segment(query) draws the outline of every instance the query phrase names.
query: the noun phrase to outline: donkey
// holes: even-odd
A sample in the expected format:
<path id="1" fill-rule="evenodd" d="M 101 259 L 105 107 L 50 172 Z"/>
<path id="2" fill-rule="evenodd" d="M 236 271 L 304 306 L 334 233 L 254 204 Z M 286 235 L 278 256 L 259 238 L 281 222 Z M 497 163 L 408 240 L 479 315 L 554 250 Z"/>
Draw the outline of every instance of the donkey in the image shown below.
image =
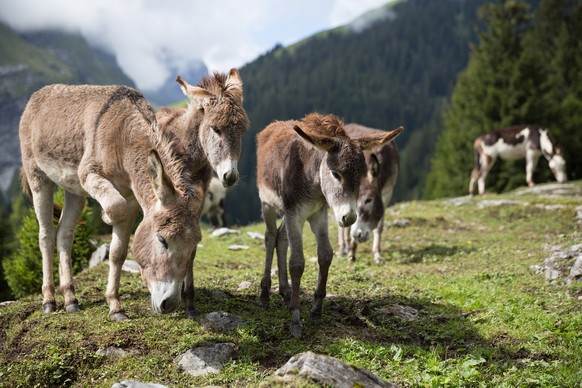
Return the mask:
<path id="1" fill-rule="evenodd" d="M 388 133 L 376 134 L 353 140 L 346 135 L 343 122 L 336 116 L 313 113 L 306 116 L 300 121 L 273 122 L 257 135 L 257 183 L 266 230 L 265 240 L 266 256 L 264 272 L 261 282 L 260 302 L 268 307 L 271 282 L 270 274 L 274 249 L 277 248 L 277 256 L 279 280 L 279 291 L 291 312 L 291 335 L 300 338 L 302 331 L 300 320 L 299 299 L 300 283 L 304 268 L 302 233 L 304 222 L 308 221 L 317 241 L 319 272 L 311 315 L 312 322 L 317 323 L 321 318 L 323 302 L 326 294 L 326 284 L 333 253 L 328 234 L 327 208 L 331 206 L 336 221 L 340 227 L 348 227 L 356 221 L 356 204 L 361 179 L 366 171 L 363 150 L 375 148 L 392 140 L 402 131 L 402 127 Z M 291 277 L 291 288 L 288 282 L 286 256 L 288 245 L 290 245 L 289 269 Z M 284 215 L 278 230 L 276 224 L 277 213 Z"/>
<path id="2" fill-rule="evenodd" d="M 391 199 L 398 175 L 399 169 L 399 156 L 398 149 L 393 141 L 376 149 L 364 152 L 367 168 L 367 173 L 360 182 L 360 192 L 357 204 L 357 222 L 351 226 L 351 239 L 348 244 L 350 228 L 338 228 L 339 254 L 347 254 L 348 261 L 355 261 L 357 244 L 368 240 L 371 231 L 373 235 L 373 251 L 374 259 L 377 264 L 382 263 L 381 250 L 381 237 L 384 225 L 384 218 L 385 210 Z M 381 135 L 387 132 L 366 127 L 358 124 L 353 123 L 345 126 L 346 132 L 350 138 L 355 139 L 371 135 Z"/>
<path id="3" fill-rule="evenodd" d="M 202 216 L 206 216 L 214 228 L 223 227 L 227 226 L 224 204 L 227 192 L 227 188 L 224 188 L 217 177 L 213 176 L 210 181 L 208 186 L 202 211 Z"/>
<path id="4" fill-rule="evenodd" d="M 481 196 L 485 191 L 485 180 L 487 175 L 498 157 L 505 160 L 526 159 L 526 181 L 530 187 L 534 186 L 533 173 L 537 165 L 540 156 L 543 155 L 548 161 L 553 174 L 559 183 L 567 182 L 566 165 L 559 149 L 551 139 L 548 131 L 536 126 L 528 125 L 517 125 L 491 131 L 476 138 L 474 142 L 474 167 L 472 171 L 469 187 L 469 195 L 473 195 L 475 182 L 478 182 L 478 191 Z"/>
<path id="5" fill-rule="evenodd" d="M 180 147 L 173 135 L 157 125 L 153 110 L 141 94 L 126 86 L 56 85 L 45 86 L 32 95 L 21 117 L 19 129 L 22 159 L 22 183 L 24 190 L 31 195 L 39 226 L 39 242 L 43 263 L 43 311 L 47 314 L 56 310 L 53 273 L 53 255 L 56 244 L 59 260 L 60 292 L 64 298 L 66 312 L 75 312 L 80 310 L 75 294 L 71 268 L 71 251 L 74 227 L 82 211 L 87 195 L 95 198 L 102 208 L 102 219 L 113 228 L 109 260 L 110 264 L 108 282 L 105 297 L 109 305 L 109 315 L 114 320 L 128 319 L 119 301 L 119 285 L 122 265 L 126 257 L 131 230 L 139 209 L 143 210 L 143 219 L 136 230 L 133 245 L 133 253 L 140 266 L 142 278 L 151 295 L 151 308 L 158 313 L 168 313 L 176 310 L 180 304 L 182 289 L 192 254 L 201 237 L 197 215 L 201 210 L 204 193 L 200 188 L 192 185 L 191 158 L 179 152 Z M 64 189 L 64 205 L 57 227 L 53 222 L 53 192 L 57 185 Z"/>
<path id="6" fill-rule="evenodd" d="M 237 165 L 240 157 L 242 136 L 248 129 L 250 125 L 248 117 L 243 107 L 243 85 L 238 71 L 233 68 L 228 75 L 220 73 L 204 77 L 197 86 L 192 86 L 180 76 L 175 79 L 182 91 L 190 100 L 187 108 L 173 109 L 163 108 L 156 112 L 157 123 L 176 136 L 185 147 L 184 152 L 195 161 L 190 170 L 194 184 L 205 195 L 214 170 L 223 188 L 233 187 L 239 177 Z M 196 254 L 195 248 L 189 263 L 184 287 L 188 316 L 194 317 L 193 261 Z M 196 216 L 197 222 L 200 218 L 202 209 L 198 209 Z"/>

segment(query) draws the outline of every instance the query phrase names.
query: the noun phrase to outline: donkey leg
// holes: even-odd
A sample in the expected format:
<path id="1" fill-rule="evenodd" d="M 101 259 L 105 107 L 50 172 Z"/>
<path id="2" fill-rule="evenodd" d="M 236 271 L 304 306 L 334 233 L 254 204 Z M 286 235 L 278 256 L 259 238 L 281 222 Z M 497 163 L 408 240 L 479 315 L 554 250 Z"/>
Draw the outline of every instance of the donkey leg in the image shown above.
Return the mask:
<path id="1" fill-rule="evenodd" d="M 85 198 L 65 191 L 64 196 L 64 205 L 63 210 L 57 231 L 57 250 L 59 257 L 59 269 L 60 285 L 59 289 L 64 298 L 65 308 L 67 312 L 79 312 L 79 307 L 78 302 L 75 296 L 74 290 L 72 270 L 72 248 L 74 236 L 74 228 L 82 212 L 85 205 Z"/>
<path id="2" fill-rule="evenodd" d="M 289 286 L 287 264 L 288 236 L 287 236 L 285 219 L 284 217 L 278 229 L 276 245 L 278 272 L 279 286 L 279 293 L 282 297 L 286 305 L 289 306 L 291 294 L 291 287 Z"/>
<path id="3" fill-rule="evenodd" d="M 184 285 L 184 298 L 186 302 L 186 316 L 191 319 L 195 319 L 196 313 L 194 302 L 194 287 L 193 268 L 193 264 L 196 254 L 196 248 L 195 248 L 189 261 L 186 275 Z"/>
<path id="4" fill-rule="evenodd" d="M 130 211 L 126 200 L 118 191 L 109 180 L 95 173 L 91 172 L 84 175 L 80 173 L 81 184 L 85 191 L 99 203 L 103 209 L 102 216 L 103 221 L 109 225 L 114 225 L 123 221 L 127 216 Z"/>
<path id="5" fill-rule="evenodd" d="M 535 185 L 533 179 L 533 174 L 537 165 L 539 160 L 540 154 L 534 150 L 528 149 L 526 152 L 526 181 L 529 187 L 533 187 Z"/>
<path id="6" fill-rule="evenodd" d="M 482 159 L 482 163 L 480 173 L 480 175 L 478 179 L 478 190 L 480 195 L 483 195 L 485 192 L 485 181 L 487 176 L 489 172 L 493 166 L 496 160 L 496 158 L 485 155 Z"/>
<path id="7" fill-rule="evenodd" d="M 373 252 L 374 260 L 376 264 L 382 264 L 381 247 L 381 236 L 383 231 L 384 223 L 384 214 L 383 214 L 376 228 L 372 231 L 373 235 Z"/>
<path id="8" fill-rule="evenodd" d="M 105 297 L 109 305 L 109 314 L 112 320 L 118 321 L 127 319 L 127 316 L 119 301 L 119 286 L 122 266 L 126 258 L 128 249 L 129 240 L 132 228 L 138 209 L 138 205 L 134 200 L 127 203 L 130 205 L 125 220 L 114 225 L 113 224 L 112 239 L 110 247 L 109 262 L 110 266 L 109 269 L 108 282 Z"/>
<path id="9" fill-rule="evenodd" d="M 56 230 L 53 221 L 53 213 L 54 207 L 53 200 L 54 184 L 45 177 L 36 180 L 42 182 L 35 187 L 31 186 L 32 196 L 35 212 L 39 225 L 39 246 L 42 257 L 43 279 L 42 285 L 43 303 L 43 312 L 48 313 L 56 311 L 56 304 L 54 294 L 53 260 L 55 245 Z"/>
<path id="10" fill-rule="evenodd" d="M 344 228 L 338 226 L 338 246 L 339 254 L 342 255 L 347 255 L 348 251 L 348 247 L 349 235 L 350 228 L 348 227 Z"/>
<path id="11" fill-rule="evenodd" d="M 302 240 L 302 223 L 294 216 L 290 217 L 287 213 L 286 217 L 286 227 L 290 249 L 289 268 L 291 279 L 291 294 L 289 307 L 291 314 L 291 321 L 290 328 L 291 334 L 295 337 L 300 337 L 302 333 L 302 329 L 300 317 L 300 303 L 299 299 L 300 293 L 300 284 L 305 264 Z"/>
<path id="12" fill-rule="evenodd" d="M 263 275 L 261 281 L 261 285 L 260 304 L 264 307 L 268 307 L 270 298 L 271 274 L 272 261 L 277 238 L 276 215 L 274 211 L 267 205 L 263 203 L 262 210 L 263 218 L 266 224 L 265 243 L 266 255 Z"/>
<path id="13" fill-rule="evenodd" d="M 312 231 L 316 237 L 319 272 L 314 295 L 314 302 L 311 311 L 311 318 L 313 323 L 316 324 L 320 321 L 322 313 L 324 299 L 326 295 L 326 288 L 329 270 L 333 257 L 333 249 L 329 241 L 328 230 L 327 213 L 326 209 L 322 209 L 313 216 L 309 220 Z"/>
<path id="14" fill-rule="evenodd" d="M 355 262 L 356 260 L 357 241 L 352 237 L 350 235 L 349 251 L 348 249 L 347 260 L 349 262 Z"/>

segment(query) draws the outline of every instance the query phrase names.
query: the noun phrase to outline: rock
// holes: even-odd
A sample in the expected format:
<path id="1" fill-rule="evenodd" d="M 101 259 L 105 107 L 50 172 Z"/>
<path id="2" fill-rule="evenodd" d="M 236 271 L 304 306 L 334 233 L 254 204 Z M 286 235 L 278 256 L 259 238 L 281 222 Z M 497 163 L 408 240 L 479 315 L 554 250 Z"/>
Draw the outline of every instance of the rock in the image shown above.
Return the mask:
<path id="1" fill-rule="evenodd" d="M 110 244 L 109 243 L 105 243 L 101 245 L 92 253 L 89 263 L 89 268 L 90 268 L 94 267 L 107 259 L 108 259 L 109 254 Z"/>
<path id="2" fill-rule="evenodd" d="M 390 383 L 384 381 L 369 371 L 348 365 L 337 359 L 328 356 L 316 354 L 312 352 L 304 352 L 294 356 L 282 367 L 275 371 L 275 375 L 286 382 L 290 382 L 299 378 L 305 378 L 310 379 L 322 385 L 327 385 L 333 387 L 397 387 L 397 385 Z"/>
<path id="3" fill-rule="evenodd" d="M 242 325 L 242 318 L 236 315 L 231 314 L 223 311 L 209 313 L 203 316 L 200 322 L 201 326 L 208 330 L 219 332 L 223 333 L 228 332 Z"/>
<path id="4" fill-rule="evenodd" d="M 125 380 L 120 383 L 117 383 L 113 384 L 112 388 L 167 388 L 167 386 L 159 384 L 153 383 L 143 383 L 138 381 L 132 380 Z"/>
<path id="5" fill-rule="evenodd" d="M 412 321 L 417 319 L 419 315 L 419 311 L 413 308 L 413 307 L 396 304 L 388 306 L 384 306 L 377 309 L 377 311 L 383 313 L 387 314 L 392 315 L 402 321 Z"/>
<path id="6" fill-rule="evenodd" d="M 215 289 L 211 291 L 211 294 L 212 298 L 220 300 L 224 300 L 228 298 L 228 295 L 222 291 Z"/>
<path id="7" fill-rule="evenodd" d="M 408 219 L 397 219 L 392 223 L 397 227 L 406 227 L 410 225 L 410 220 Z"/>
<path id="8" fill-rule="evenodd" d="M 496 206 L 511 205 L 516 205 L 529 206 L 529 203 L 527 202 L 515 200 L 501 199 L 497 200 L 482 200 L 478 201 L 476 205 L 478 209 L 482 209 L 488 207 Z"/>
<path id="9" fill-rule="evenodd" d="M 568 280 L 566 281 L 571 282 L 578 281 L 582 280 L 582 254 L 576 257 L 574 264 L 571 268 L 570 273 L 568 276 Z"/>
<path id="10" fill-rule="evenodd" d="M 236 234 L 240 233 L 239 231 L 232 229 L 227 228 L 225 227 L 221 227 L 223 228 L 219 228 L 213 231 L 211 234 L 214 237 L 219 237 L 228 234 Z"/>
<path id="11" fill-rule="evenodd" d="M 248 281 L 242 281 L 238 286 L 237 290 L 239 291 L 247 289 L 252 287 L 252 282 Z"/>
<path id="12" fill-rule="evenodd" d="M 582 278 L 582 244 L 575 244 L 570 247 L 562 248 L 558 246 L 545 246 L 544 249 L 551 252 L 550 256 L 546 258 L 541 266 L 534 265 L 530 267 L 536 273 L 543 273 L 548 280 L 555 282 L 562 278 L 568 284 L 575 281 L 580 281 Z"/>
<path id="13" fill-rule="evenodd" d="M 253 239 L 263 240 L 265 239 L 264 235 L 257 232 L 255 232 L 249 231 L 248 233 L 247 231 L 247 235 Z"/>
<path id="14" fill-rule="evenodd" d="M 249 246 L 243 245 L 238 245 L 234 244 L 236 245 L 231 245 L 227 248 L 230 250 L 245 250 L 249 249 Z"/>
<path id="15" fill-rule="evenodd" d="M 136 260 L 132 260 L 126 259 L 122 267 L 122 271 L 130 272 L 131 273 L 140 273 L 140 267 Z"/>
<path id="16" fill-rule="evenodd" d="M 189 350 L 187 352 L 176 357 L 175 362 L 178 363 L 180 369 L 181 369 L 195 377 L 210 374 L 220 373 L 222 367 L 225 362 L 233 357 L 237 350 L 235 343 L 219 343 L 212 346 L 202 347 Z"/>
<path id="17" fill-rule="evenodd" d="M 0 302 L 0 307 L 6 306 L 12 304 L 16 302 L 17 301 L 2 301 L 4 302 Z"/>

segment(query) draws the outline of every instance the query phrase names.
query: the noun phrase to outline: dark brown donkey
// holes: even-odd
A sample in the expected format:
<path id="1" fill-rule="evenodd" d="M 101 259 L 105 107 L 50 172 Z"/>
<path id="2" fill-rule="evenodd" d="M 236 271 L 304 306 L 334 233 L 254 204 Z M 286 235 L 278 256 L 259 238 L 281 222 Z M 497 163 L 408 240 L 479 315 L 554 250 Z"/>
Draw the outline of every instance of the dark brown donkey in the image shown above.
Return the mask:
<path id="1" fill-rule="evenodd" d="M 381 263 L 381 236 L 383 231 L 385 210 L 391 199 L 398 175 L 399 169 L 399 152 L 393 141 L 376 149 L 364 152 L 367 168 L 367 173 L 362 179 L 360 185 L 360 192 L 357 204 L 357 221 L 349 228 L 338 228 L 339 252 L 347 255 L 349 261 L 355 261 L 357 244 L 368 240 L 371 233 L 373 234 L 373 243 L 372 247 L 375 263 Z M 353 139 L 371 135 L 379 135 L 386 132 L 356 124 L 352 123 L 345 126 L 346 133 Z M 351 239 L 348 244 L 350 232 L 351 228 Z"/>
<path id="2" fill-rule="evenodd" d="M 241 150 L 241 137 L 250 125 L 247 115 L 243 108 L 243 84 L 237 69 L 231 69 L 228 75 L 219 73 L 206 77 L 196 86 L 190 85 L 178 75 L 177 80 L 183 92 L 190 100 L 188 108 L 172 109 L 163 108 L 156 113 L 157 122 L 166 129 L 177 136 L 186 148 L 183 152 L 193 159 L 190 173 L 195 184 L 201 191 L 206 192 L 214 170 L 223 186 L 229 187 L 235 184 L 239 176 L 237 166 Z M 195 249 L 188 268 L 184 286 L 188 317 L 194 317 L 193 261 L 196 254 Z M 197 219 L 201 217 L 202 208 L 198 208 L 196 215 Z"/>
<path id="3" fill-rule="evenodd" d="M 343 122 L 335 116 L 312 113 L 300 121 L 273 122 L 257 135 L 257 182 L 266 229 L 265 243 L 266 249 L 265 268 L 261 283 L 261 303 L 268 305 L 271 281 L 270 277 L 273 255 L 276 246 L 279 280 L 279 292 L 289 306 L 291 313 L 291 334 L 296 337 L 301 336 L 299 301 L 300 282 L 304 269 L 304 259 L 302 233 L 304 222 L 308 221 L 316 237 L 319 272 L 311 315 L 312 322 L 317 323 L 321 317 L 329 268 L 333 256 L 333 252 L 328 235 L 327 209 L 331 206 L 338 226 L 347 227 L 356 222 L 356 204 L 361 179 L 366 171 L 363 150 L 375 148 L 390 141 L 402 131 L 402 127 L 390 132 L 368 136 L 355 140 L 350 139 L 345 132 Z M 290 245 L 289 271 L 291 276 L 291 288 L 288 281 L 286 255 L 288 245 Z M 284 216 L 278 230 L 276 223 L 277 212 Z"/>
<path id="4" fill-rule="evenodd" d="M 31 193 L 39 225 L 39 242 L 43 263 L 43 311 L 48 313 L 56 309 L 54 294 L 53 257 L 55 244 L 59 257 L 60 291 L 64 297 L 65 309 L 69 312 L 79 311 L 79 307 L 74 291 L 71 266 L 71 251 L 74 227 L 82 211 L 87 195 L 95 198 L 103 209 L 102 217 L 105 222 L 113 226 L 108 283 L 105 296 L 109 304 L 109 313 L 112 319 L 119 320 L 127 318 L 119 300 L 119 284 L 122 264 L 125 260 L 132 226 L 139 209 L 143 210 L 143 220 L 137 228 L 133 243 L 134 255 L 141 268 L 141 274 L 151 294 L 152 308 L 159 313 L 172 312 L 179 306 L 184 282 L 194 249 L 201 238 L 198 217 L 204 198 L 204 191 L 192 183 L 192 158 L 180 152 L 183 148 L 173 134 L 158 127 L 153 111 L 143 96 L 133 89 L 121 86 L 90 86 L 52 85 L 43 88 L 32 95 L 22 115 L 19 130 L 23 165 L 22 176 L 23 187 Z M 53 195 L 56 184 L 64 188 L 64 207 L 58 225 L 53 224 Z"/>

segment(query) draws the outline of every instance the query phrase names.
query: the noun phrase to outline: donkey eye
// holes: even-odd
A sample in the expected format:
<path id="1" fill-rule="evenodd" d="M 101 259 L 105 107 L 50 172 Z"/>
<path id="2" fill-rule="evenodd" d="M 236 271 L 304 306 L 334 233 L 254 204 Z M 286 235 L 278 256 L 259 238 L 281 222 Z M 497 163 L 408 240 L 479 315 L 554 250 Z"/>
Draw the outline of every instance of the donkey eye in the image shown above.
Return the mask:
<path id="1" fill-rule="evenodd" d="M 220 135 L 221 131 L 217 128 L 215 127 L 211 127 L 212 131 L 217 134 Z"/>
<path id="2" fill-rule="evenodd" d="M 367 198 L 365 201 L 365 204 L 368 204 L 372 202 L 372 199 L 371 198 Z"/>
<path id="3" fill-rule="evenodd" d="M 157 237 L 159 241 L 163 246 L 166 250 L 168 247 L 168 245 L 166 241 L 163 237 L 158 235 Z"/>
<path id="4" fill-rule="evenodd" d="M 341 177 L 337 172 L 333 171 L 331 172 L 333 177 L 337 180 L 340 181 L 341 179 Z"/>

